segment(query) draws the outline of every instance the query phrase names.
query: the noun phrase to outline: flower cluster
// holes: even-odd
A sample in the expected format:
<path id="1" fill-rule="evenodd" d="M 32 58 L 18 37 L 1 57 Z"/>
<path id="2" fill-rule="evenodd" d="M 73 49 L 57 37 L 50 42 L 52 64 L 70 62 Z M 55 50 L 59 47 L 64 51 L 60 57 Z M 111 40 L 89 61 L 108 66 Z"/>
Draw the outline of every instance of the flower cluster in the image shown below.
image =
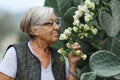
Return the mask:
<path id="1" fill-rule="evenodd" d="M 95 35 L 96 35 L 98 31 L 97 28 L 96 28 L 92 25 L 87 24 L 92 20 L 94 16 L 94 12 L 93 12 L 95 8 L 95 6 L 94 2 L 89 1 L 91 0 L 86 0 L 84 4 L 85 5 L 78 5 L 78 9 L 79 10 L 75 11 L 75 15 L 73 16 L 74 20 L 73 25 L 74 25 L 73 29 L 75 33 L 76 32 L 78 35 L 79 33 L 79 38 L 82 39 L 85 37 L 88 37 L 92 35 L 92 34 Z M 83 22 L 79 20 L 82 20 L 79 18 L 83 17 L 84 18 Z"/>
<path id="2" fill-rule="evenodd" d="M 80 56 L 81 56 L 83 60 L 85 60 L 87 56 L 81 51 L 80 50 L 74 51 L 71 45 L 78 41 L 79 39 L 88 38 L 92 35 L 92 36 L 96 35 L 98 31 L 97 28 L 96 28 L 92 25 L 89 24 L 90 21 L 94 19 L 94 17 L 95 13 L 93 12 L 95 8 L 95 3 L 90 1 L 91 0 L 86 0 L 83 5 L 78 5 L 76 12 L 75 10 L 75 15 L 73 15 L 73 19 L 74 19 L 73 23 L 73 27 L 71 27 L 73 28 L 69 27 L 66 29 L 65 30 L 62 34 L 60 34 L 59 40 L 66 41 L 67 41 L 66 46 L 67 48 L 66 49 L 62 48 L 58 50 L 58 54 L 59 53 L 62 55 L 60 59 L 63 60 L 64 56 L 67 56 L 69 52 L 70 54 L 71 50 L 75 55 Z M 73 38 L 73 32 L 75 34 L 74 36 L 78 37 L 77 38 L 74 42 Z"/>

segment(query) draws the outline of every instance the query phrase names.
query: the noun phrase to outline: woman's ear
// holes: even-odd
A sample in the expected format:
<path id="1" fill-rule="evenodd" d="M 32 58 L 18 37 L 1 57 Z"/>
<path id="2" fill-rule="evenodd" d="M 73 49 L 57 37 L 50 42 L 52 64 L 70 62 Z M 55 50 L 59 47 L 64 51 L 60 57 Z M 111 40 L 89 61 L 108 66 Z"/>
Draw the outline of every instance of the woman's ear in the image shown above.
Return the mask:
<path id="1" fill-rule="evenodd" d="M 37 28 L 35 27 L 31 27 L 31 34 L 35 35 L 39 35 L 39 32 Z"/>

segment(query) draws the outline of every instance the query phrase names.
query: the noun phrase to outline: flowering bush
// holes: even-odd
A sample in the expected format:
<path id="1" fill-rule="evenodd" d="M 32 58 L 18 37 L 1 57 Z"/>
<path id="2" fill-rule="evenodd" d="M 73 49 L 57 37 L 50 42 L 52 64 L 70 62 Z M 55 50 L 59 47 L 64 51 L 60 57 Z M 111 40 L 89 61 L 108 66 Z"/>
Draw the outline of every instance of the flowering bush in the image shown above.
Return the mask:
<path id="1" fill-rule="evenodd" d="M 82 5 L 78 5 L 78 7 L 76 11 L 75 10 L 75 15 L 73 15 L 73 21 L 74 19 L 73 24 L 73 28 L 69 27 L 67 29 L 66 28 L 62 34 L 60 34 L 59 40 L 63 41 L 67 41 L 66 45 L 67 49 L 61 48 L 58 50 L 58 54 L 59 52 L 62 56 L 60 58 L 62 61 L 65 55 L 66 56 L 69 54 L 67 53 L 73 52 L 75 55 L 80 56 L 81 56 L 83 60 L 85 60 L 87 56 L 84 54 L 83 53 L 83 52 L 79 50 L 75 51 L 73 50 L 71 45 L 78 41 L 80 40 L 78 39 L 88 38 L 90 37 L 91 39 L 91 35 L 93 38 L 95 34 L 96 35 L 98 31 L 97 28 L 96 28 L 92 25 L 88 24 L 90 21 L 94 19 L 94 15 L 95 13 L 93 12 L 95 8 L 95 3 L 90 1 L 91 0 L 86 0 L 84 4 Z M 84 22 L 81 22 L 81 17 L 85 18 L 84 19 Z M 73 39 L 75 38 L 76 40 Z"/>

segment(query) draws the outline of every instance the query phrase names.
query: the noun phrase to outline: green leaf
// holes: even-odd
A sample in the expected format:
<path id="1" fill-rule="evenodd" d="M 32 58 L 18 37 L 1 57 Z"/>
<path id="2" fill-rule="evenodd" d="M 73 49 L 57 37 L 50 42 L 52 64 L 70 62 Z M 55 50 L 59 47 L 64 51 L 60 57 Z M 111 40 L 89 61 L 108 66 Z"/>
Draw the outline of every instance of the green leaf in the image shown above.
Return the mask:
<path id="1" fill-rule="evenodd" d="M 101 11 L 99 15 L 99 18 L 100 24 L 109 36 L 113 37 L 117 35 L 120 30 L 120 2 L 116 0 L 112 0 L 110 3 L 112 14 L 112 16 L 108 13 L 105 11 Z"/>
<path id="2" fill-rule="evenodd" d="M 120 80 L 120 73 L 116 75 L 113 77 L 118 80 Z"/>
<path id="3" fill-rule="evenodd" d="M 70 8 L 72 4 L 71 5 L 71 0 L 45 0 L 45 6 L 53 7 L 55 11 L 55 14 L 58 16 L 63 16 L 63 15 L 67 10 L 68 9 Z"/>
<path id="4" fill-rule="evenodd" d="M 110 5 L 112 13 L 112 16 L 116 18 L 119 18 L 120 20 L 120 1 L 115 0 L 111 0 Z"/>
<path id="5" fill-rule="evenodd" d="M 96 78 L 96 74 L 92 72 L 87 72 L 89 73 L 83 73 L 81 76 L 80 80 L 95 80 Z"/>
<path id="6" fill-rule="evenodd" d="M 101 0 L 91 0 L 91 1 L 96 2 L 94 3 L 98 5 L 100 1 Z"/>
<path id="7" fill-rule="evenodd" d="M 111 51 L 112 41 L 113 43 L 113 38 L 109 37 L 107 37 L 104 41 L 104 45 L 102 49 L 106 50 Z"/>
<path id="8" fill-rule="evenodd" d="M 106 5 L 107 4 L 112 0 L 100 0 L 102 4 Z"/>
<path id="9" fill-rule="evenodd" d="M 72 0 L 72 1 L 73 6 L 77 6 L 76 7 L 84 2 L 83 0 Z"/>
<path id="10" fill-rule="evenodd" d="M 72 24 L 73 22 L 73 16 L 76 9 L 76 7 L 72 7 L 68 9 L 63 16 L 63 18 L 67 23 Z"/>
<path id="11" fill-rule="evenodd" d="M 45 0 L 45 2 L 44 6 L 53 7 L 54 9 L 55 14 L 58 16 L 60 16 L 60 14 L 58 10 L 58 8 L 57 1 L 55 0 Z"/>
<path id="12" fill-rule="evenodd" d="M 111 45 L 112 45 L 111 48 L 111 52 L 112 52 L 119 57 L 120 57 L 120 32 L 113 40 L 113 41 Z"/>
<path id="13" fill-rule="evenodd" d="M 119 72 L 120 74 L 120 58 L 118 56 L 111 52 L 103 50 L 99 50 L 101 51 L 98 51 L 94 53 L 93 54 L 90 58 L 90 60 L 89 64 L 92 71 L 98 75 L 96 76 L 105 77 L 111 77 L 117 75 Z"/>
<path id="14" fill-rule="evenodd" d="M 63 32 L 69 25 L 62 19 L 60 21 L 60 32 Z"/>
<path id="15" fill-rule="evenodd" d="M 56 0 L 57 2 L 57 4 L 58 10 L 61 16 L 63 16 L 66 11 L 70 8 L 72 4 L 71 3 L 72 0 Z"/>
<path id="16" fill-rule="evenodd" d="M 101 30 L 101 26 L 100 28 L 99 23 L 97 20 L 98 19 L 94 19 L 92 20 L 87 24 L 95 26 L 96 28 Z"/>

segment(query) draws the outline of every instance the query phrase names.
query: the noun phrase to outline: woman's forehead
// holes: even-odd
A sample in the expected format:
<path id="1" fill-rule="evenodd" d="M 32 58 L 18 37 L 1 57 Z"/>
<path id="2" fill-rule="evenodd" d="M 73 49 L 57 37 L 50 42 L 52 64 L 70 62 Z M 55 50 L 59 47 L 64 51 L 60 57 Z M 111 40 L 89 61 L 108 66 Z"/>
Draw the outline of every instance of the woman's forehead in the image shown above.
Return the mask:
<path id="1" fill-rule="evenodd" d="M 55 21 L 57 20 L 57 18 L 55 14 L 53 12 L 50 19 L 50 20 Z"/>

